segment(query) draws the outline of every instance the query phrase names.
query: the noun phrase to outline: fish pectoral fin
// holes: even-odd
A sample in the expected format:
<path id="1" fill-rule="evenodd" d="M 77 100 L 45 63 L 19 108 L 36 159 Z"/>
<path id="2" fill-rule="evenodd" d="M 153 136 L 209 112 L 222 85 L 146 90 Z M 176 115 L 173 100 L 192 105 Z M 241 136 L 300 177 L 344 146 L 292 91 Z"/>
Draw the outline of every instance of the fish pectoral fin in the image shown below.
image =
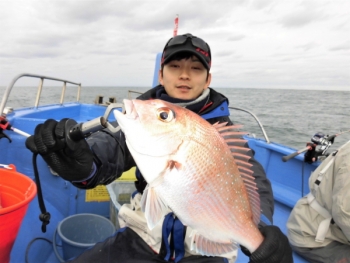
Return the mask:
<path id="1" fill-rule="evenodd" d="M 151 230 L 157 225 L 159 221 L 161 221 L 168 212 L 169 210 L 167 206 L 163 200 L 157 194 L 154 188 L 155 187 L 151 187 L 147 186 L 144 191 L 142 197 L 141 202 L 141 206 L 142 210 L 145 214 L 145 215 L 149 229 Z"/>
<path id="2" fill-rule="evenodd" d="M 209 239 L 198 233 L 194 233 L 192 236 L 191 243 L 191 250 L 201 254 L 201 255 L 212 256 L 217 256 L 232 252 L 232 251 L 237 250 L 238 246 L 238 244 L 232 241 L 227 240 L 227 242 L 221 242 L 213 241 Z"/>

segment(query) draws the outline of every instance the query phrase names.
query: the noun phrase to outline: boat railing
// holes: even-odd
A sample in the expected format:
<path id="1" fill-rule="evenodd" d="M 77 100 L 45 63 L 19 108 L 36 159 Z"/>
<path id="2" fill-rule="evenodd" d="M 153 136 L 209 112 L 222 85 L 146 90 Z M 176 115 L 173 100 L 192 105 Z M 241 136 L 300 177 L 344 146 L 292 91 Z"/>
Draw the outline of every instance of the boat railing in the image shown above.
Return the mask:
<path id="1" fill-rule="evenodd" d="M 15 84 L 17 80 L 23 77 L 27 77 L 36 78 L 40 79 L 37 92 L 36 97 L 34 108 L 38 108 L 39 103 L 40 101 L 44 80 L 51 80 L 61 82 L 63 83 L 63 85 L 59 104 L 63 104 L 67 83 L 70 84 L 77 85 L 78 89 L 77 93 L 77 97 L 76 101 L 78 102 L 80 98 L 81 87 L 81 83 L 78 83 L 70 81 L 63 79 L 34 74 L 22 73 L 13 78 L 13 79 L 9 85 L 6 89 L 0 105 L 0 114 L 4 114 L 4 109 L 6 105 L 7 101 L 12 89 Z"/>
<path id="2" fill-rule="evenodd" d="M 231 107 L 231 106 L 228 108 L 235 110 L 237 110 L 245 112 L 249 114 L 255 119 L 259 126 L 262 132 L 267 143 L 270 143 L 270 141 L 264 128 L 262 124 L 259 120 L 257 116 L 255 114 L 248 110 L 241 108 L 235 107 Z"/>

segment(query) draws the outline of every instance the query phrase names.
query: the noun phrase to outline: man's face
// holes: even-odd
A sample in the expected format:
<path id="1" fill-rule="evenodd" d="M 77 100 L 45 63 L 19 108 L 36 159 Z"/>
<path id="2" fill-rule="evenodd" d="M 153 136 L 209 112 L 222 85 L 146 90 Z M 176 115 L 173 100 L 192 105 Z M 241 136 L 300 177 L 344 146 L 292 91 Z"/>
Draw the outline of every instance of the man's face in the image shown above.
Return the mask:
<path id="1" fill-rule="evenodd" d="M 207 79 L 207 70 L 204 66 L 198 59 L 195 55 L 189 58 L 190 59 L 173 60 L 166 64 L 163 69 L 163 75 L 160 69 L 159 74 L 159 80 L 160 84 L 164 86 L 165 90 L 170 97 L 187 100 L 195 99 L 201 95 L 204 89 L 206 89 L 209 87 L 211 79 L 211 75 L 210 73 Z"/>

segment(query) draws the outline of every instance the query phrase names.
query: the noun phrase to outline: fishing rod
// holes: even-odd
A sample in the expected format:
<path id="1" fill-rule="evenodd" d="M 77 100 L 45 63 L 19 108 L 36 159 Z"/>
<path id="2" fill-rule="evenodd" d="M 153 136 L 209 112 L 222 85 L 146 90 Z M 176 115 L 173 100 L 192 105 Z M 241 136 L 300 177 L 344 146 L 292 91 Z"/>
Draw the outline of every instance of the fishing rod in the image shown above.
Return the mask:
<path id="1" fill-rule="evenodd" d="M 315 157 L 314 155 L 315 160 L 312 161 L 318 160 L 317 159 L 317 157 L 322 156 L 326 156 L 326 152 L 330 146 L 334 143 L 335 138 L 342 134 L 350 132 L 350 130 L 346 130 L 333 135 L 325 135 L 321 132 L 316 133 L 311 139 L 312 143 L 308 142 L 306 147 L 295 152 L 289 155 L 281 157 L 283 158 L 281 159 L 285 162 L 304 152 L 308 151 L 312 151 L 315 150 Z"/>
<path id="2" fill-rule="evenodd" d="M 71 139 L 75 141 L 82 139 L 87 137 L 93 133 L 106 128 L 113 132 L 116 132 L 120 130 L 119 126 L 115 127 L 108 122 L 108 118 L 111 112 L 116 109 L 121 109 L 124 113 L 124 105 L 120 103 L 111 103 L 107 108 L 103 116 L 98 117 L 88 121 L 76 124 L 71 127 L 67 136 Z M 31 136 L 31 135 L 12 126 L 5 116 L 0 116 L 0 139 L 4 137 L 6 138 L 11 142 L 11 138 L 2 131 L 9 130 L 19 134 L 25 137 Z"/>
<path id="3" fill-rule="evenodd" d="M 2 138 L 6 138 L 10 141 L 8 142 L 12 142 L 11 138 L 5 133 L 4 134 L 4 130 L 9 130 L 19 134 L 23 136 L 28 137 L 31 135 L 27 133 L 16 128 L 12 126 L 6 118 L 5 116 L 0 116 L 0 139 Z"/>
<path id="4" fill-rule="evenodd" d="M 112 110 L 119 109 L 123 112 L 125 111 L 124 108 L 124 104 L 120 103 L 111 103 L 107 108 L 103 116 L 99 117 L 96 118 L 89 121 L 77 124 L 73 126 L 70 130 L 68 135 L 71 140 L 77 141 L 79 140 L 87 137 L 93 133 L 106 128 L 110 130 L 110 131 L 114 133 L 118 132 L 121 128 L 118 126 L 113 126 L 109 121 L 108 123 L 108 118 Z"/>

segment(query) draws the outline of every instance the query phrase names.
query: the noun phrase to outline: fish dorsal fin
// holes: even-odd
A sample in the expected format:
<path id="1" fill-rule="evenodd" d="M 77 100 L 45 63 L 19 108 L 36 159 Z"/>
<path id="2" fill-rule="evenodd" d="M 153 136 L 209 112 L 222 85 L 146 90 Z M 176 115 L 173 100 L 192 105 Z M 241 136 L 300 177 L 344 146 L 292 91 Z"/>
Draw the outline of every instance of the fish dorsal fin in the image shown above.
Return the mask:
<path id="1" fill-rule="evenodd" d="M 191 245 L 190 249 L 193 251 L 202 255 L 210 256 L 214 256 L 221 255 L 232 252 L 232 251 L 237 250 L 238 246 L 237 243 L 228 240 L 228 241 L 224 243 L 216 242 L 206 238 L 198 233 L 194 230 L 191 234 Z"/>
<path id="2" fill-rule="evenodd" d="M 248 153 L 252 150 L 243 146 L 248 142 L 241 137 L 247 133 L 243 132 L 237 131 L 234 130 L 242 127 L 242 125 L 232 125 L 226 126 L 227 122 L 222 123 L 216 123 L 213 125 L 217 130 L 223 138 L 228 146 L 235 161 L 238 167 L 239 172 L 242 179 L 245 185 L 247 192 L 252 212 L 253 222 L 257 225 L 260 220 L 260 199 L 258 191 L 253 174 L 254 172 L 251 170 L 252 164 L 248 162 L 251 157 Z"/>
<path id="3" fill-rule="evenodd" d="M 212 125 L 212 126 L 216 128 L 218 130 L 220 129 L 218 128 L 225 127 L 226 126 L 228 122 L 223 122 L 221 123 L 217 122 Z"/>

